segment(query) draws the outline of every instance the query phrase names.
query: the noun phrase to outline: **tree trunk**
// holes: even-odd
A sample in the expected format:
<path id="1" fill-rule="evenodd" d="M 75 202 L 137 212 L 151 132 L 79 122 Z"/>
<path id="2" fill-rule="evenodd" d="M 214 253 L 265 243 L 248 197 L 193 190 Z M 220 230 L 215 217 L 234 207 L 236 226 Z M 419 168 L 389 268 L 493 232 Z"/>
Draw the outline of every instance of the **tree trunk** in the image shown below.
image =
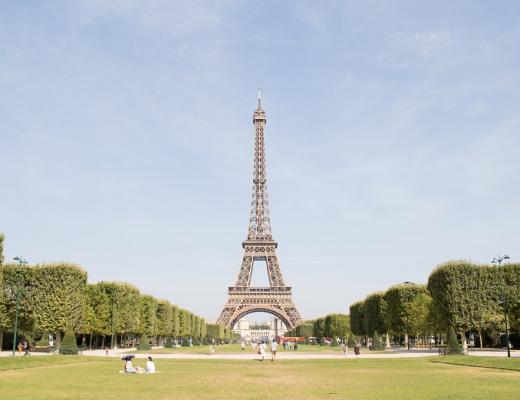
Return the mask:
<path id="1" fill-rule="evenodd" d="M 389 335 L 390 334 L 386 333 L 386 347 L 387 349 L 390 348 L 390 340 Z"/>
<path id="2" fill-rule="evenodd" d="M 409 340 L 408 333 L 405 333 L 405 347 L 408 349 L 409 344 Z"/>
<path id="3" fill-rule="evenodd" d="M 55 348 L 59 351 L 61 346 L 61 333 L 62 332 L 58 331 L 56 333 L 56 344 Z"/>
<path id="4" fill-rule="evenodd" d="M 92 340 L 93 336 L 91 332 L 89 340 L 89 349 L 92 350 Z"/>
<path id="5" fill-rule="evenodd" d="M 483 349 L 483 344 L 482 331 L 480 330 L 477 332 L 479 333 L 479 337 L 480 349 Z"/>
<path id="6" fill-rule="evenodd" d="M 0 351 L 2 350 L 3 336 L 3 330 L 0 329 Z"/>
<path id="7" fill-rule="evenodd" d="M 105 347 L 105 335 L 103 335 L 102 338 L 101 348 L 104 349 Z"/>

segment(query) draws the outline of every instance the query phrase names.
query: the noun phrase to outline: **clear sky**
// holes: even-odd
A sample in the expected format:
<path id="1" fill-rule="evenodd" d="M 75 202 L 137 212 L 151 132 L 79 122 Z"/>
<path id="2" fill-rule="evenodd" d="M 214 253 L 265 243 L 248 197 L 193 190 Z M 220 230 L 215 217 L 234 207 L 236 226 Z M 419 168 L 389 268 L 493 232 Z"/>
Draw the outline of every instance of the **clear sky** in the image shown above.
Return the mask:
<path id="1" fill-rule="evenodd" d="M 485 262 L 505 252 L 520 260 L 520 2 L 514 1 L 174 1 L 0 1 L 0 230 L 6 234 L 6 258 L 22 255 L 31 262 L 67 260 L 82 265 L 91 280 L 124 280 L 157 297 L 166 298 L 209 319 L 216 319 L 239 269 L 249 212 L 253 149 L 252 113 L 256 104 L 256 88 L 261 87 L 268 120 L 266 135 L 269 198 L 274 238 L 279 242 L 279 258 L 286 282 L 293 287 L 295 301 L 304 319 L 347 310 L 349 305 L 369 293 L 403 281 L 425 282 L 434 266 L 453 258 Z"/>

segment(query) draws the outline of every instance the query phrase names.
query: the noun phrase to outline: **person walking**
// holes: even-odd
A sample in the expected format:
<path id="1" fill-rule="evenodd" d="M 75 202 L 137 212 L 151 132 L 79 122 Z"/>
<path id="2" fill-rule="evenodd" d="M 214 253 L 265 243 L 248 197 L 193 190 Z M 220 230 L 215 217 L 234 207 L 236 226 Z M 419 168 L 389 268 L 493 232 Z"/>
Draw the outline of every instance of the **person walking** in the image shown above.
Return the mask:
<path id="1" fill-rule="evenodd" d="M 273 339 L 271 343 L 270 350 L 271 348 L 271 360 L 274 362 L 276 358 L 277 347 L 277 343 L 275 339 Z"/>
<path id="2" fill-rule="evenodd" d="M 264 361 L 265 357 L 265 345 L 262 341 L 259 346 L 259 352 L 261 361 Z"/>

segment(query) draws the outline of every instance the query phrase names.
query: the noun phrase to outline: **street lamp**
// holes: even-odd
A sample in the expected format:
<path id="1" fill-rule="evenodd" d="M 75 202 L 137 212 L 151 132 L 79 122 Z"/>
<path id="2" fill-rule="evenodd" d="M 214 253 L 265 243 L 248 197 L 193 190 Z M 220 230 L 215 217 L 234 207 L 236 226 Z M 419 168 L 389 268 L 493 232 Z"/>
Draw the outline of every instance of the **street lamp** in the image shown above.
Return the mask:
<path id="1" fill-rule="evenodd" d="M 408 330 L 408 316 L 406 316 L 405 322 L 406 336 L 407 346 L 407 350 L 410 350 L 410 340 Z M 406 281 L 402 283 L 406 285 L 415 285 L 414 283 L 409 281 Z"/>
<path id="2" fill-rule="evenodd" d="M 501 299 L 498 303 L 503 307 L 505 320 L 506 336 L 507 353 L 508 357 L 511 357 L 510 348 L 509 323 L 508 325 L 508 304 L 505 298 L 504 293 L 501 293 Z M 498 257 L 494 257 L 491 263 L 496 264 L 500 267 L 502 261 L 510 259 L 511 258 L 507 255 L 501 256 L 499 255 Z"/>
<path id="3" fill-rule="evenodd" d="M 116 289 L 115 284 L 112 291 L 111 306 L 111 349 L 114 349 L 114 305 L 115 301 Z"/>
<path id="4" fill-rule="evenodd" d="M 12 355 L 15 356 L 16 352 L 17 330 L 19 310 L 20 294 L 20 288 L 21 284 L 20 279 L 17 283 L 15 294 L 16 303 L 15 312 L 14 334 L 13 341 L 13 346 Z M 24 266 L 23 265 L 28 263 L 27 260 L 17 256 L 18 257 L 14 257 L 14 261 L 18 261 L 20 267 Z"/>

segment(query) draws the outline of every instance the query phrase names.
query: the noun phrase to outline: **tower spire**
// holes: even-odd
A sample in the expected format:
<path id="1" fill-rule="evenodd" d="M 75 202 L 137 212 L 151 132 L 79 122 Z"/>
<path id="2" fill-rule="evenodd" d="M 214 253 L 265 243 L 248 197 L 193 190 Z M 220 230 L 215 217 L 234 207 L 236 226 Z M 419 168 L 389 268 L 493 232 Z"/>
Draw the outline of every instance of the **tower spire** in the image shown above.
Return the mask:
<path id="1" fill-rule="evenodd" d="M 266 170 L 265 154 L 264 131 L 266 120 L 266 113 L 261 107 L 261 89 L 259 89 L 258 96 L 258 106 L 253 115 L 253 121 L 255 132 L 254 167 L 253 174 L 252 197 L 249 225 L 247 240 L 272 240 L 270 220 L 268 205 Z"/>
<path id="2" fill-rule="evenodd" d="M 261 99 L 262 89 L 260 88 L 258 88 L 258 108 L 261 108 Z"/>

